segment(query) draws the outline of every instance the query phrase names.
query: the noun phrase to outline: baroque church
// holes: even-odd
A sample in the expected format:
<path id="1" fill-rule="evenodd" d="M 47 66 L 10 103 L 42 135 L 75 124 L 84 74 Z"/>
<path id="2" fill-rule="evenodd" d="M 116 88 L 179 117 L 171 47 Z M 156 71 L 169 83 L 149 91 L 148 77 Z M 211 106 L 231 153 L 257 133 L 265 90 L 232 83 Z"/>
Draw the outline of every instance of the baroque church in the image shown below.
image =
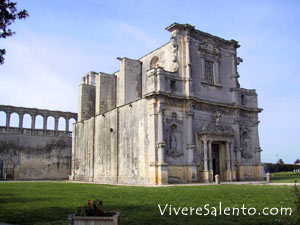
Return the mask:
<path id="1" fill-rule="evenodd" d="M 79 89 L 79 103 L 78 120 L 73 126 L 71 180 L 86 181 L 115 184 L 158 184 L 181 183 L 203 183 L 214 182 L 215 175 L 219 175 L 221 182 L 252 180 L 263 180 L 263 169 L 260 156 L 261 152 L 258 133 L 258 113 L 263 110 L 258 107 L 256 90 L 241 88 L 238 81 L 239 76 L 237 67 L 242 60 L 237 54 L 238 42 L 234 40 L 226 40 L 198 30 L 192 25 L 174 23 L 165 29 L 171 33 L 169 42 L 137 60 L 126 58 L 117 58 L 120 62 L 120 70 L 112 74 L 91 72 L 83 76 Z"/>

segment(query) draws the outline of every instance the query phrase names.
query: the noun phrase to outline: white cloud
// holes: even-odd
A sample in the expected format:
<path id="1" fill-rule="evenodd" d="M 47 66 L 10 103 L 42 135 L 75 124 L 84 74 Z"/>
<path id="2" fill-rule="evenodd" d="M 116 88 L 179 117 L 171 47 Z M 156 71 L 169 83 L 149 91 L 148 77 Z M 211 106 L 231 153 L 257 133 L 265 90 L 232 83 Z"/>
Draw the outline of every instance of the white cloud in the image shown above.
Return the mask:
<path id="1" fill-rule="evenodd" d="M 158 41 L 156 40 L 140 29 L 132 25 L 121 22 L 119 22 L 119 29 L 120 27 L 119 33 L 125 33 L 126 35 L 130 34 L 131 35 L 136 39 L 143 42 L 148 48 L 157 48 L 159 45 Z"/>

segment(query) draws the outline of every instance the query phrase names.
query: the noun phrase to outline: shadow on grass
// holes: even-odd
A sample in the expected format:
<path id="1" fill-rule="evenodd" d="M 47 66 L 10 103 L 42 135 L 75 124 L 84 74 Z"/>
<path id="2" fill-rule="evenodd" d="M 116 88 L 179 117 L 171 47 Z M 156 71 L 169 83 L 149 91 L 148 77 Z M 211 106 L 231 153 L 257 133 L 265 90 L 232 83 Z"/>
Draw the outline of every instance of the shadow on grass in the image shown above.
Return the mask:
<path id="1" fill-rule="evenodd" d="M 51 198 L 52 199 L 46 198 L 18 198 L 14 196 L 15 197 L 11 197 L 7 198 L 9 196 L 5 196 L 4 198 L 0 196 L 0 208 L 4 205 L 2 204 L 9 203 L 25 203 L 38 202 L 47 201 L 52 200 L 50 201 L 57 200 L 62 200 L 58 198 L 57 199 Z"/>
<path id="2" fill-rule="evenodd" d="M 22 225 L 46 225 L 67 224 L 67 220 L 68 214 L 72 213 L 74 211 L 68 208 L 58 207 L 50 207 L 48 208 L 43 208 L 31 210 L 29 209 L 17 209 L 15 210 L 19 212 L 15 212 L 10 215 L 11 214 L 4 215 L 0 217 L 0 221 L 4 221 L 10 223 Z"/>
<path id="3" fill-rule="evenodd" d="M 162 217 L 157 206 L 142 205 L 128 206 L 129 205 L 117 206 L 109 205 L 104 208 L 108 211 L 113 210 L 121 212 L 121 225 L 151 225 L 155 224 L 164 225 L 175 225 L 190 224 L 213 225 L 217 224 L 224 225 L 237 225 L 241 224 L 246 225 L 270 225 L 279 224 L 275 217 L 259 216 L 211 216 L 213 215 L 205 216 L 200 216 L 195 214 L 187 216 L 181 215 L 176 216 L 173 211 L 171 216 L 166 212 Z M 68 215 L 74 212 L 75 208 L 69 207 L 44 207 L 46 208 L 32 209 L 17 209 L 13 213 L 0 216 L 0 221 L 4 221 L 21 225 L 66 225 L 67 223 Z"/>

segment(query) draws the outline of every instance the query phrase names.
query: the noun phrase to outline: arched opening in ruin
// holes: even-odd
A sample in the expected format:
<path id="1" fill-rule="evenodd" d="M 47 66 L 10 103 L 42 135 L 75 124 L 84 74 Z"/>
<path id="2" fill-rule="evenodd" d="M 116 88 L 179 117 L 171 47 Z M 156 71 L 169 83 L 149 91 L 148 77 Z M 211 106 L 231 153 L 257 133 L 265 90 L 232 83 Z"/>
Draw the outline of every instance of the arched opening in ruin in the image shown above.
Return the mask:
<path id="1" fill-rule="evenodd" d="M 58 130 L 63 131 L 67 130 L 66 129 L 66 119 L 62 117 L 60 117 L 58 121 Z"/>
<path id="2" fill-rule="evenodd" d="M 55 120 L 53 116 L 49 116 L 47 119 L 47 130 L 54 130 L 55 128 Z"/>
<path id="3" fill-rule="evenodd" d="M 72 127 L 75 122 L 76 124 L 76 120 L 74 118 L 70 118 L 72 119 L 69 119 L 69 131 L 72 131 Z"/>
<path id="4" fill-rule="evenodd" d="M 41 115 L 37 115 L 36 117 L 35 126 L 36 129 L 43 129 L 43 122 L 44 120 L 42 116 Z"/>
<path id="5" fill-rule="evenodd" d="M 6 113 L 4 111 L 0 111 L 0 126 L 6 126 Z"/>
<path id="6" fill-rule="evenodd" d="M 1 173 L 1 177 L 4 179 L 14 179 L 14 171 L 15 165 L 13 161 L 11 160 L 3 160 L 2 163 Z"/>
<path id="7" fill-rule="evenodd" d="M 30 114 L 25 114 L 23 117 L 23 123 L 22 127 L 25 128 L 31 128 L 32 119 Z"/>
<path id="8" fill-rule="evenodd" d="M 13 112 L 10 116 L 10 127 L 19 127 L 19 115 L 18 114 L 14 112 L 14 114 Z"/>

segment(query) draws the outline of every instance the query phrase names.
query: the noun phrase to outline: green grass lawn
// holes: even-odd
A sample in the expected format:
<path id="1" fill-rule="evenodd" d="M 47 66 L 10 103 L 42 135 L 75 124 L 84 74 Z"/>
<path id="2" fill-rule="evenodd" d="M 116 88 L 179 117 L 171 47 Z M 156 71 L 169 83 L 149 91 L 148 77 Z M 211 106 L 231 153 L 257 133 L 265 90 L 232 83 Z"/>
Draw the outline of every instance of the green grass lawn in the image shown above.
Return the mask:
<path id="1" fill-rule="evenodd" d="M 201 186 L 145 187 L 133 187 L 59 182 L 0 182 L 0 221 L 8 222 L 23 225 L 36 225 L 45 224 L 58 225 L 67 224 L 67 216 L 74 211 L 75 207 L 86 204 L 87 200 L 92 200 L 96 198 L 103 200 L 105 209 L 108 210 L 121 210 L 121 225 L 174 225 L 178 224 L 183 225 L 199 224 L 204 225 L 209 224 L 213 225 L 218 224 L 222 225 L 231 224 L 270 224 L 274 225 L 279 223 L 280 216 L 245 216 L 241 215 L 239 216 L 197 216 L 199 215 L 187 216 L 166 215 L 161 216 L 158 208 L 158 204 L 164 205 L 167 204 L 177 207 L 202 207 L 206 204 L 209 204 L 209 209 L 213 206 L 218 207 L 221 200 L 223 207 L 241 207 L 244 203 L 246 208 L 255 207 L 259 213 L 265 207 L 290 207 L 294 208 L 294 198 L 291 186 L 237 185 Z"/>
<path id="2" fill-rule="evenodd" d="M 300 172 L 278 172 L 276 173 L 272 173 L 271 175 L 271 179 L 273 183 L 294 183 L 296 179 L 297 183 L 300 183 Z"/>

